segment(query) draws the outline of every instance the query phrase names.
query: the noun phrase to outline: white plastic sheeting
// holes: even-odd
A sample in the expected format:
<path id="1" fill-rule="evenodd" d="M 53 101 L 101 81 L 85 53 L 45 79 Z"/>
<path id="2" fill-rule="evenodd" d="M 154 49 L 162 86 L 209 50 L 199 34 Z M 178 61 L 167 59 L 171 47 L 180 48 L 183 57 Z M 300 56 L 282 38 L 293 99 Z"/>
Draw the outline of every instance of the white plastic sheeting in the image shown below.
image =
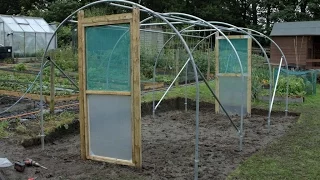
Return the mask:
<path id="1" fill-rule="evenodd" d="M 7 46 L 12 46 L 15 57 L 30 57 L 35 56 L 36 53 L 45 49 L 48 43 L 54 32 L 54 28 L 47 23 L 44 19 L 35 17 L 13 16 L 4 15 L 0 15 L 0 45 Z M 56 38 L 54 38 L 49 47 L 50 50 L 56 48 Z"/>

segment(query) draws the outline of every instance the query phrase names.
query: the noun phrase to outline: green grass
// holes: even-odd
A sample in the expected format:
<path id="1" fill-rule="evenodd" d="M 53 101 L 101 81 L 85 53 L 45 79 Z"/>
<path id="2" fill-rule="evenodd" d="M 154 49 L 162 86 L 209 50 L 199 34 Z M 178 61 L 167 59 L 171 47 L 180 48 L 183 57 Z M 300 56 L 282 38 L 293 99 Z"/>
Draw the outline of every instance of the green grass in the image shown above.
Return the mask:
<path id="1" fill-rule="evenodd" d="M 195 85 L 191 85 L 193 86 L 188 86 L 186 87 L 182 86 L 174 87 L 174 86 L 170 89 L 168 93 L 164 98 L 165 99 L 167 99 L 179 97 L 185 97 L 185 93 L 187 92 L 187 98 L 192 99 L 194 100 L 196 95 L 196 89 Z M 207 102 L 214 102 L 214 98 L 205 84 L 206 83 L 201 82 L 200 84 L 199 82 L 199 87 L 200 91 L 199 95 L 200 97 L 200 101 Z M 143 95 L 141 101 L 144 102 L 150 102 L 154 99 L 158 100 L 163 96 L 164 92 L 165 91 L 156 91 L 158 92 L 154 92 L 154 98 L 152 92 L 146 93 L 148 94 Z M 214 82 L 210 80 L 209 84 L 212 89 L 214 89 Z"/>
<path id="2" fill-rule="evenodd" d="M 318 91 L 316 95 L 306 97 L 305 102 L 301 105 L 290 105 L 289 110 L 302 113 L 297 123 L 290 129 L 288 133 L 272 144 L 265 149 L 254 155 L 239 166 L 227 179 L 319 179 L 320 165 L 320 123 L 319 119 L 320 113 L 318 110 L 320 103 L 320 94 L 319 90 L 320 86 L 317 86 Z M 279 108 L 278 104 L 275 108 Z"/>
<path id="3" fill-rule="evenodd" d="M 68 124 L 70 124 L 78 115 L 72 112 L 65 111 L 60 114 L 56 114 L 50 115 L 52 114 L 47 114 L 45 118 L 46 122 L 43 124 L 45 125 L 44 130 L 45 134 L 49 134 L 54 131 L 55 131 L 56 128 L 64 126 L 65 129 L 68 129 Z"/>

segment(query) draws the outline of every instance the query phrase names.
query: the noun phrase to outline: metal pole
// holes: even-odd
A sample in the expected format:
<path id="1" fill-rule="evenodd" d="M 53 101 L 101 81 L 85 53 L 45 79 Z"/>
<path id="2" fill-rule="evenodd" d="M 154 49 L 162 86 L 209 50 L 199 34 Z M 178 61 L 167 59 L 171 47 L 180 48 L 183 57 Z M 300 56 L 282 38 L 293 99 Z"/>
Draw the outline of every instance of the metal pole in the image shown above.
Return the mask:
<path id="1" fill-rule="evenodd" d="M 281 68 L 283 57 L 281 57 L 278 69 L 277 76 L 275 84 L 273 93 L 270 106 L 269 113 L 269 118 L 271 113 L 271 112 L 274 99 L 277 87 L 278 82 L 281 69 Z M 270 119 L 268 119 L 268 130 L 270 133 Z"/>
<path id="2" fill-rule="evenodd" d="M 181 73 L 184 69 L 190 60 L 190 57 L 185 63 L 178 73 L 175 77 L 174 79 L 166 90 L 165 92 L 160 99 L 156 105 L 155 104 L 154 110 L 156 110 L 159 105 L 162 101 L 168 92 L 174 84 L 177 79 L 180 75 Z"/>

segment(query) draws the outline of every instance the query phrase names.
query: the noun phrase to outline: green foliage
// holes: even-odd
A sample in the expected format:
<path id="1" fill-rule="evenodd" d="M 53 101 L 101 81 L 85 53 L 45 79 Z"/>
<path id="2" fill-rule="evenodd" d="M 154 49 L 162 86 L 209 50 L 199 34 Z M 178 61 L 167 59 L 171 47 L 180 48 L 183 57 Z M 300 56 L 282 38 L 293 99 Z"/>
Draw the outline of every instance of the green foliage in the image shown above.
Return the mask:
<path id="1" fill-rule="evenodd" d="M 71 45 L 72 39 L 72 26 L 70 25 L 66 26 L 63 26 L 59 29 L 57 33 L 58 41 L 58 47 L 63 47 Z"/>
<path id="2" fill-rule="evenodd" d="M 293 76 L 283 77 L 285 76 L 280 76 L 278 82 L 278 87 L 276 93 L 277 91 L 278 95 L 283 96 L 286 94 L 287 80 L 289 83 L 289 96 L 301 96 L 303 97 L 306 93 L 305 89 L 306 89 L 304 81 L 301 77 Z"/>
<path id="3" fill-rule="evenodd" d="M 12 58 L 7 58 L 2 61 L 8 64 L 13 64 L 14 63 L 14 59 Z"/>
<path id="4" fill-rule="evenodd" d="M 210 61 L 210 73 L 214 74 L 215 72 L 215 58 L 214 51 L 206 52 L 200 50 L 196 50 L 192 52 L 192 54 L 196 64 L 200 70 L 203 74 L 206 74 L 208 69 L 208 61 Z"/>
<path id="5" fill-rule="evenodd" d="M 65 46 L 67 47 L 56 49 L 53 53 L 53 58 L 57 64 L 62 70 L 70 72 L 77 72 L 78 70 L 78 58 L 76 53 L 73 53 L 72 48 L 69 46 Z"/>
<path id="6" fill-rule="evenodd" d="M 14 67 L 15 70 L 18 71 L 25 71 L 26 69 L 25 65 L 22 63 L 18 63 L 20 64 L 16 64 Z"/>
<path id="7" fill-rule="evenodd" d="M 265 58 L 264 57 L 253 54 L 251 59 L 252 61 L 252 71 L 251 75 L 252 89 L 252 95 L 254 99 L 263 91 L 263 85 L 267 85 L 271 82 L 269 82 L 270 78 L 269 70 L 268 66 L 264 64 L 265 60 Z"/>
<path id="8" fill-rule="evenodd" d="M 8 121 L 0 121 L 0 138 L 4 138 L 4 137 L 8 136 L 8 132 L 6 131 L 9 126 L 9 125 Z"/>

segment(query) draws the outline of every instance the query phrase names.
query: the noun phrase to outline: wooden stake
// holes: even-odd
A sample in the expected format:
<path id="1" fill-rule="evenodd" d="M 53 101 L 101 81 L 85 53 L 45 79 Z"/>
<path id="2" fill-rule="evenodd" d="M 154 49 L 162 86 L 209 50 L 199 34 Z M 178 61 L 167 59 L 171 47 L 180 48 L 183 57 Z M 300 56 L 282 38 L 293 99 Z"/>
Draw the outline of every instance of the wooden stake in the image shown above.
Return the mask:
<path id="1" fill-rule="evenodd" d="M 141 92 L 140 81 L 140 12 L 138 8 L 134 6 L 132 14 L 131 31 L 131 48 L 132 78 L 131 76 L 132 84 L 132 95 L 133 93 L 132 101 L 133 125 L 133 130 L 134 128 L 133 135 L 133 162 L 137 168 L 142 168 L 142 161 L 141 138 L 141 95 L 140 90 Z"/>
<path id="2" fill-rule="evenodd" d="M 54 83 L 55 77 L 55 67 L 53 63 L 51 61 L 50 72 L 50 113 L 52 114 L 54 113 L 55 99 L 55 85 L 54 87 L 55 81 Z"/>
<path id="3" fill-rule="evenodd" d="M 179 72 L 179 53 L 180 53 L 178 48 L 176 49 L 175 58 L 175 74 L 176 76 Z M 179 78 L 178 78 L 175 83 L 175 86 L 178 87 L 179 85 Z"/>
<path id="4" fill-rule="evenodd" d="M 81 153 L 81 157 L 82 159 L 86 159 L 86 153 L 87 155 L 86 146 L 85 132 L 86 130 L 85 125 L 84 106 L 84 96 L 85 90 L 83 85 L 84 83 L 83 76 L 84 50 L 84 29 L 82 26 L 82 21 L 84 18 L 84 12 L 79 10 L 78 15 L 78 63 L 79 83 L 79 90 L 80 88 L 79 97 L 79 111 L 80 131 L 80 138 L 81 144 L 80 142 Z"/>
<path id="5" fill-rule="evenodd" d="M 219 34 L 218 31 L 215 35 L 215 90 L 216 96 L 219 100 L 219 76 L 218 78 L 219 70 Z M 218 114 L 220 109 L 219 103 L 215 100 L 215 113 Z"/>

